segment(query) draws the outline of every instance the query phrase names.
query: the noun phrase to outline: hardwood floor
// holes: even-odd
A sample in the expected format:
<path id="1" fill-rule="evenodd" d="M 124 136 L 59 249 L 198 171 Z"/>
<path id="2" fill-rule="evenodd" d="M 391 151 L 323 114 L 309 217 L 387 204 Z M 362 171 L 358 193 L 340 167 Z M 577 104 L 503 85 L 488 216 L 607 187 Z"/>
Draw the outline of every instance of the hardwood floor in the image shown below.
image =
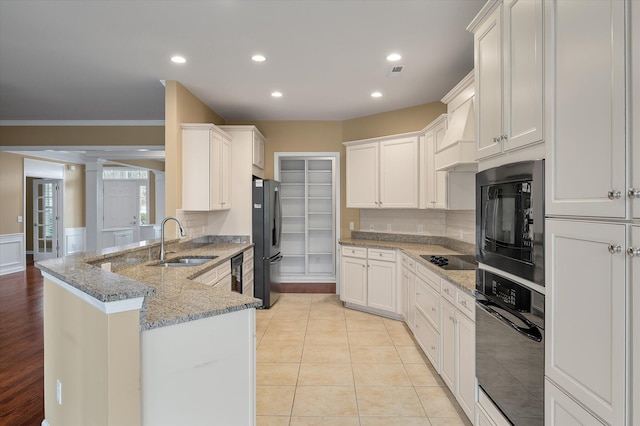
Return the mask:
<path id="1" fill-rule="evenodd" d="M 44 384 L 43 311 L 43 280 L 39 270 L 33 264 L 33 260 L 27 259 L 27 271 L 0 276 L 0 425 L 40 425 L 44 417 Z"/>

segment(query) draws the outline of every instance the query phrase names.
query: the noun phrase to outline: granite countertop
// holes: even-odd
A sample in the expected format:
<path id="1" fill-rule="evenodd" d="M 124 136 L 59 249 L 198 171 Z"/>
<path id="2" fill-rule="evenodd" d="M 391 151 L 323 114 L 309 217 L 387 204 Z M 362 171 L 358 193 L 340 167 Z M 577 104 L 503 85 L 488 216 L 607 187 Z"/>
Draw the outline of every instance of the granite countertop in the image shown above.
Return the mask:
<path id="1" fill-rule="evenodd" d="M 420 243 L 416 242 L 392 241 L 366 238 L 369 235 L 363 235 L 365 238 L 358 238 L 340 239 L 339 244 L 345 246 L 356 246 L 369 248 L 392 249 L 399 249 L 417 262 L 427 267 L 436 274 L 473 295 L 476 288 L 476 270 L 445 270 L 435 265 L 420 257 L 420 255 L 450 255 L 469 254 L 469 245 L 465 244 L 460 245 L 456 250 L 437 244 Z M 443 244 L 448 243 L 441 239 L 431 240 Z M 425 242 L 431 241 L 427 238 Z"/>
<path id="2" fill-rule="evenodd" d="M 39 262 L 35 264 L 38 268 L 102 302 L 110 302 L 141 297 L 145 298 L 141 314 L 140 324 L 141 330 L 145 330 L 213 316 L 244 309 L 259 307 L 262 303 L 259 299 L 196 282 L 191 279 L 229 261 L 234 256 L 254 245 L 246 242 L 221 241 L 200 243 L 172 240 L 165 243 L 166 251 L 173 250 L 178 252 L 166 255 L 167 260 L 177 257 L 188 256 L 218 256 L 217 258 L 198 266 L 168 268 L 164 267 L 148 266 L 158 263 L 160 243 L 157 239 L 119 247 Z M 111 263 L 111 271 L 100 269 L 103 263 Z"/>

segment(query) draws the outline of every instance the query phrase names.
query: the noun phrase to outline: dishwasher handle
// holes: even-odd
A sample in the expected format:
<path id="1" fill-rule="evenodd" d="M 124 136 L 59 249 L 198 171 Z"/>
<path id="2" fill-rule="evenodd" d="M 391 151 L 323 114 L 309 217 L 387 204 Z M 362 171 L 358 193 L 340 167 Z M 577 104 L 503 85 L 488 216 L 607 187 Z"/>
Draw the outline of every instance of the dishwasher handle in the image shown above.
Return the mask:
<path id="1" fill-rule="evenodd" d="M 516 316 L 525 323 L 527 327 L 520 327 L 508 318 L 504 316 L 497 311 L 491 308 L 490 305 L 499 306 L 488 300 L 477 299 L 476 302 L 477 306 L 481 309 L 526 337 L 537 342 L 542 342 L 542 336 L 538 327 L 528 320 L 520 315 Z"/>

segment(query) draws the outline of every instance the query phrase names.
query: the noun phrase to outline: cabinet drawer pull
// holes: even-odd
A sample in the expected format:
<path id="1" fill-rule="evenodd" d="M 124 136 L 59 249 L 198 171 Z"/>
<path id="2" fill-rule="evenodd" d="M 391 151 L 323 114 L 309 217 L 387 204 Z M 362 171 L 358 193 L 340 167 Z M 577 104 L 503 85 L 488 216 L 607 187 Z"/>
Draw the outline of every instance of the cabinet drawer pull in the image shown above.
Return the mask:
<path id="1" fill-rule="evenodd" d="M 627 193 L 628 197 L 632 199 L 635 198 L 640 198 L 640 189 L 632 188 L 630 188 Z"/>
<path id="2" fill-rule="evenodd" d="M 466 300 L 462 300 L 460 303 L 464 306 L 467 307 L 467 302 Z"/>
<path id="3" fill-rule="evenodd" d="M 619 199 L 622 197 L 621 191 L 614 190 L 610 190 L 612 191 L 608 191 L 608 197 L 610 200 Z"/>
<path id="4" fill-rule="evenodd" d="M 431 348 L 433 350 L 437 349 L 436 348 L 436 347 L 432 345 Z"/>
<path id="5" fill-rule="evenodd" d="M 608 245 L 608 250 L 611 254 L 620 253 L 622 249 L 620 245 L 614 244 L 613 243 Z"/>
<path id="6" fill-rule="evenodd" d="M 432 311 L 435 312 L 437 312 L 437 309 L 434 307 L 432 307 Z"/>
<path id="7" fill-rule="evenodd" d="M 631 257 L 639 257 L 640 255 L 640 248 L 629 247 L 627 250 L 627 254 Z"/>

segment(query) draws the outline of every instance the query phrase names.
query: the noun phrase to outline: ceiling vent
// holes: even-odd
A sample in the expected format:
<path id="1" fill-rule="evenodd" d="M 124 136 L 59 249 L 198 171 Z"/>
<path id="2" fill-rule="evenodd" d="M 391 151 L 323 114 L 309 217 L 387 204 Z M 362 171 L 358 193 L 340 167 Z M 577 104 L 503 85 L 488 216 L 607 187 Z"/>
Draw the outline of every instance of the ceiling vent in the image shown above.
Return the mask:
<path id="1" fill-rule="evenodd" d="M 389 77 L 398 77 L 401 73 L 403 71 L 404 67 L 403 65 L 391 65 L 389 69 L 387 75 Z"/>

